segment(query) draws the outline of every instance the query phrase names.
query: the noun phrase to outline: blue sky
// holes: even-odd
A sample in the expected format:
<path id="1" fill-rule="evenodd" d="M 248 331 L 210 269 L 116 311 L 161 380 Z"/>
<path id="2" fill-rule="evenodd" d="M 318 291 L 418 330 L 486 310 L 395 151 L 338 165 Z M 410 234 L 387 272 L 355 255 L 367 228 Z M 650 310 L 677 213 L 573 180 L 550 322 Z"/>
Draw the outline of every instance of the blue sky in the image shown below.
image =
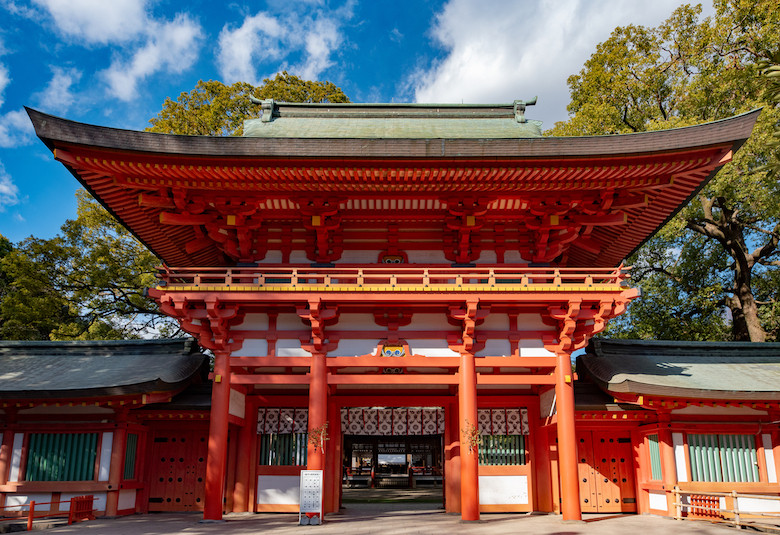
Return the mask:
<path id="1" fill-rule="evenodd" d="M 353 102 L 507 102 L 539 96 L 539 104 L 527 111 L 527 117 L 544 121 L 546 128 L 567 117 L 567 77 L 579 71 L 598 43 L 605 40 L 616 26 L 630 24 L 654 26 L 666 19 L 681 1 L 593 0 L 348 0 L 269 0 L 265 2 L 223 2 L 199 0 L 0 0 L 0 233 L 15 242 L 30 236 L 52 238 L 67 218 L 74 218 L 77 183 L 34 135 L 23 106 L 83 122 L 121 128 L 143 129 L 165 101 L 193 88 L 199 79 L 216 79 L 229 83 L 241 80 L 257 84 L 284 69 L 308 79 L 329 80 L 340 86 Z M 704 5 L 705 14 L 713 13 L 711 5 Z"/>

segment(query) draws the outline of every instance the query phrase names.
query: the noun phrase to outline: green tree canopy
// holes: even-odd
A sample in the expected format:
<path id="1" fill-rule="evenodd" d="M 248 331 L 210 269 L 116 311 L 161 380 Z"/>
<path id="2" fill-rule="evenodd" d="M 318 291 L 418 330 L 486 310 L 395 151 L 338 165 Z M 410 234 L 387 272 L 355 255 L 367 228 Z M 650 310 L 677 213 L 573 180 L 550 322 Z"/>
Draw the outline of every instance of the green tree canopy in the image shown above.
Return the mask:
<path id="1" fill-rule="evenodd" d="M 307 81 L 285 71 L 277 74 L 274 79 L 264 79 L 263 85 L 257 87 L 244 82 L 237 82 L 229 86 L 217 81 L 199 81 L 193 90 L 181 93 L 175 102 L 169 97 L 164 101 L 162 110 L 149 122 L 153 125 L 145 130 L 152 132 L 188 135 L 239 136 L 243 134 L 243 121 L 247 119 L 258 118 L 262 110 L 250 101 L 250 94 L 260 99 L 271 99 L 288 102 L 338 103 L 349 102 L 348 98 L 339 87 L 328 81 Z"/>
<path id="2" fill-rule="evenodd" d="M 627 316 L 610 327 L 612 335 L 686 339 L 723 339 L 762 341 L 775 338 L 778 332 L 777 297 L 778 239 L 780 235 L 780 207 L 777 182 L 770 173 L 777 146 L 772 146 L 773 133 L 780 118 L 777 101 L 766 82 L 780 30 L 780 13 L 774 0 L 715 0 L 716 15 L 700 19 L 701 6 L 683 5 L 656 29 L 634 26 L 618 27 L 606 42 L 600 44 L 580 73 L 567 79 L 571 94 L 570 120 L 556 124 L 549 134 L 563 136 L 625 133 L 670 128 L 717 120 L 763 106 L 763 110 L 751 139 L 685 209 L 632 258 L 635 281 L 645 289 L 642 303 L 631 307 Z"/>

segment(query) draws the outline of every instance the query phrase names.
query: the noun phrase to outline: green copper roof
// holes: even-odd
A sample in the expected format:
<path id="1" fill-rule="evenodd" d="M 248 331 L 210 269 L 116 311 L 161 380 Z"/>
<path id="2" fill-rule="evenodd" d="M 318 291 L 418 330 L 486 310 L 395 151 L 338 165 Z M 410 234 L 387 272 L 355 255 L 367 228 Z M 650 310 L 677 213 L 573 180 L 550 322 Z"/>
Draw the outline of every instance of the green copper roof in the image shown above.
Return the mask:
<path id="1" fill-rule="evenodd" d="M 541 121 L 527 121 L 524 116 L 526 103 L 520 100 L 510 104 L 460 105 L 452 104 L 317 104 L 283 103 L 267 100 L 262 102 L 263 118 L 244 121 L 244 136 L 265 138 L 354 139 L 516 139 L 541 137 Z"/>

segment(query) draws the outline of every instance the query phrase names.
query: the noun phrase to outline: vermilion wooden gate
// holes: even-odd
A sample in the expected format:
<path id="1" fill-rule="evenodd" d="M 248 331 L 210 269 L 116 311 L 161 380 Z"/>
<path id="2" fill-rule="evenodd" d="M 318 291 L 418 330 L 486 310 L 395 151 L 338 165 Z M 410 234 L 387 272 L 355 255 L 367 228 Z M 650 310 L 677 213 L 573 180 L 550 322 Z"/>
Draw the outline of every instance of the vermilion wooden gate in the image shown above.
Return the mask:
<path id="1" fill-rule="evenodd" d="M 150 488 L 149 511 L 202 511 L 205 497 L 205 479 L 208 444 L 207 431 L 179 430 L 156 430 L 153 438 L 151 462 L 153 475 Z"/>
<path id="2" fill-rule="evenodd" d="M 580 489 L 580 500 L 583 513 L 590 512 L 607 513 L 636 512 L 636 497 L 634 479 L 633 452 L 629 432 L 579 431 L 577 439 L 579 463 Z"/>

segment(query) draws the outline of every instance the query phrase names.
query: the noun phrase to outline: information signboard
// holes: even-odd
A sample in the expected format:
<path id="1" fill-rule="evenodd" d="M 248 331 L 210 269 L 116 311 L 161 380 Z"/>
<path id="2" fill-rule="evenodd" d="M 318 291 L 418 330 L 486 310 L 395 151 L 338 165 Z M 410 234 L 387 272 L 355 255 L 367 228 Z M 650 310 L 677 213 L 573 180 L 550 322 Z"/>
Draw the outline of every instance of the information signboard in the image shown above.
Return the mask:
<path id="1" fill-rule="evenodd" d="M 322 511 L 323 507 L 323 470 L 302 470 L 300 474 L 300 497 L 299 524 L 302 525 L 318 524 L 322 523 L 323 517 Z M 317 513 L 317 517 L 308 517 L 305 513 Z"/>

